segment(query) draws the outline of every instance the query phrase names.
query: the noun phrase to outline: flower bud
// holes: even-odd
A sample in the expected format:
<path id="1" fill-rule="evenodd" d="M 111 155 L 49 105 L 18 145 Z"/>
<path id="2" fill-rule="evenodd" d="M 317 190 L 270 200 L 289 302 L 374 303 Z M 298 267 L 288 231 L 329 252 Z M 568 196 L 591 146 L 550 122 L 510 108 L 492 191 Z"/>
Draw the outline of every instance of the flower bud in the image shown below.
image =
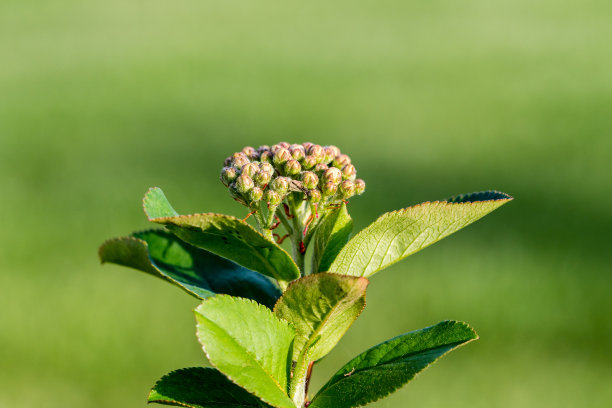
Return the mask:
<path id="1" fill-rule="evenodd" d="M 271 152 L 272 151 L 264 151 L 260 153 L 259 161 L 262 163 L 272 163 L 273 155 Z"/>
<path id="2" fill-rule="evenodd" d="M 317 160 L 315 157 L 311 156 L 307 156 L 302 160 L 302 164 L 303 168 L 307 169 L 311 169 L 317 164 Z"/>
<path id="3" fill-rule="evenodd" d="M 243 205 L 247 205 L 242 196 L 237 190 L 237 188 L 236 183 L 232 183 L 229 187 L 229 192 L 233 199 Z"/>
<path id="4" fill-rule="evenodd" d="M 282 201 L 282 197 L 275 191 L 269 189 L 265 192 L 264 196 L 264 200 L 271 206 L 279 206 Z"/>
<path id="5" fill-rule="evenodd" d="M 289 149 L 290 145 L 288 142 L 282 142 L 278 143 L 282 148 Z"/>
<path id="6" fill-rule="evenodd" d="M 233 157 L 231 156 L 227 157 L 224 161 L 224 166 L 227 167 L 231 166 L 233 161 Z"/>
<path id="7" fill-rule="evenodd" d="M 249 191 L 254 187 L 254 183 L 252 179 L 248 176 L 246 174 L 242 174 L 236 179 L 235 184 L 235 188 L 238 193 L 243 194 L 247 193 Z"/>
<path id="8" fill-rule="evenodd" d="M 317 189 L 310 189 L 307 194 L 308 200 L 312 203 L 318 203 L 321 199 L 322 195 L 320 191 Z"/>
<path id="9" fill-rule="evenodd" d="M 250 146 L 247 146 L 243 148 L 242 151 L 248 158 L 252 159 L 252 160 L 257 158 L 259 156 L 254 148 Z"/>
<path id="10" fill-rule="evenodd" d="M 226 186 L 232 183 L 237 177 L 238 176 L 236 168 L 232 167 L 224 167 L 221 172 L 220 180 L 221 178 L 221 180 Z"/>
<path id="11" fill-rule="evenodd" d="M 324 173 L 324 177 L 323 177 L 326 182 L 331 182 L 335 184 L 339 184 L 342 179 L 342 173 L 339 169 L 335 167 L 331 167 Z"/>
<path id="12" fill-rule="evenodd" d="M 301 170 L 301 166 L 299 162 L 296 160 L 292 159 L 287 161 L 284 165 L 284 171 L 286 175 L 291 176 L 299 174 Z"/>
<path id="13" fill-rule="evenodd" d="M 257 152 L 261 155 L 262 153 L 266 151 L 270 151 L 270 146 L 266 145 L 262 145 L 258 147 Z"/>
<path id="14" fill-rule="evenodd" d="M 352 180 L 345 180 L 340 184 L 339 188 L 343 199 L 347 199 L 351 197 L 355 194 L 355 186 Z"/>
<path id="15" fill-rule="evenodd" d="M 315 166 L 313 171 L 319 176 L 322 176 L 328 168 L 328 166 L 327 165 L 323 163 L 320 163 Z"/>
<path id="16" fill-rule="evenodd" d="M 241 170 L 241 174 L 244 174 L 251 178 L 260 171 L 259 165 L 255 162 L 251 162 L 243 166 Z"/>
<path id="17" fill-rule="evenodd" d="M 256 204 L 261 200 L 263 196 L 263 192 L 261 188 L 257 187 L 253 187 L 249 192 L 248 194 L 251 205 Z"/>
<path id="18" fill-rule="evenodd" d="M 280 166 L 287 162 L 288 160 L 292 159 L 290 152 L 287 149 L 283 148 L 279 148 L 274 154 L 273 158 L 273 162 L 276 167 Z"/>
<path id="19" fill-rule="evenodd" d="M 276 177 L 270 184 L 270 188 L 277 193 L 282 197 L 284 197 L 287 193 L 289 189 L 289 179 L 285 177 Z"/>
<path id="20" fill-rule="evenodd" d="M 302 145 L 304 148 L 307 153 L 308 151 L 309 150 L 312 145 L 313 147 L 313 143 L 307 142 L 303 143 Z"/>
<path id="21" fill-rule="evenodd" d="M 355 190 L 355 194 L 358 195 L 362 195 L 365 190 L 365 184 L 364 180 L 360 179 L 358 179 L 354 181 Z"/>
<path id="22" fill-rule="evenodd" d="M 274 167 L 269 163 L 260 163 L 260 171 L 263 172 L 269 173 L 271 177 L 274 173 Z"/>
<path id="23" fill-rule="evenodd" d="M 270 183 L 271 177 L 272 179 L 272 174 L 264 171 L 260 170 L 254 177 L 255 184 L 260 187 L 263 187 Z"/>
<path id="24" fill-rule="evenodd" d="M 300 145 L 291 145 L 290 149 L 289 150 L 294 160 L 302 160 L 305 156 L 305 149 Z"/>
<path id="25" fill-rule="evenodd" d="M 232 159 L 232 164 L 239 169 L 243 168 L 242 167 L 250 162 L 249 158 L 245 154 L 241 152 L 238 152 L 233 154 Z"/>
<path id="26" fill-rule="evenodd" d="M 351 160 L 349 156 L 345 154 L 342 154 L 338 156 L 333 160 L 333 166 L 341 169 L 342 168 L 347 165 L 351 163 Z"/>
<path id="27" fill-rule="evenodd" d="M 304 171 L 301 176 L 301 180 L 305 188 L 309 190 L 315 189 L 317 187 L 319 180 L 318 176 L 313 172 L 309 171 Z"/>
<path id="28" fill-rule="evenodd" d="M 342 168 L 342 173 L 343 179 L 347 179 L 353 181 L 355 180 L 356 176 L 356 171 L 355 166 L 351 164 L 348 164 Z"/>
<path id="29" fill-rule="evenodd" d="M 308 156 L 312 156 L 316 159 L 316 163 L 320 163 L 321 162 L 325 159 L 325 156 L 324 149 L 319 145 L 316 144 L 311 146 L 308 150 Z"/>
<path id="30" fill-rule="evenodd" d="M 324 147 L 325 159 L 325 163 L 328 164 L 332 162 L 337 156 L 341 154 L 340 149 L 335 146 L 331 145 L 330 146 L 326 146 Z"/>
<path id="31" fill-rule="evenodd" d="M 337 191 L 338 187 L 338 185 L 332 182 L 328 182 L 324 184 L 323 184 L 321 189 L 323 196 L 328 197 L 335 195 Z"/>

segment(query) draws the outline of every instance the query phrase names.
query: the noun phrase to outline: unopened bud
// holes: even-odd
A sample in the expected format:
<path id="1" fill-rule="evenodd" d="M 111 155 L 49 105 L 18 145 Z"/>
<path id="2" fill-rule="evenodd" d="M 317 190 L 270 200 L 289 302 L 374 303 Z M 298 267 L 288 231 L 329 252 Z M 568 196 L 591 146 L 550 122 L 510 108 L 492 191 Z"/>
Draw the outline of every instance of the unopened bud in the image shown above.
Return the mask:
<path id="1" fill-rule="evenodd" d="M 290 149 L 289 150 L 294 160 L 302 160 L 305 156 L 305 149 L 300 145 L 291 145 Z"/>
<path id="2" fill-rule="evenodd" d="M 312 189 L 307 192 L 308 200 L 312 203 L 318 203 L 321 199 L 322 195 L 320 191 L 317 189 Z"/>
<path id="3" fill-rule="evenodd" d="M 262 189 L 258 187 L 253 187 L 249 192 L 249 200 L 251 204 L 255 204 L 259 202 L 262 198 L 263 197 L 263 193 Z"/>
<path id="4" fill-rule="evenodd" d="M 265 151 L 270 151 L 270 146 L 266 145 L 263 145 L 258 147 L 257 151 L 260 155 Z"/>
<path id="5" fill-rule="evenodd" d="M 269 173 L 272 176 L 274 173 L 274 167 L 269 163 L 260 163 L 260 171 L 263 172 Z"/>
<path id="6" fill-rule="evenodd" d="M 282 201 L 282 197 L 275 191 L 269 189 L 265 192 L 264 196 L 264 200 L 272 206 L 279 206 Z"/>
<path id="7" fill-rule="evenodd" d="M 236 183 L 232 183 L 229 187 L 229 192 L 233 199 L 240 203 L 244 205 L 247 205 L 242 196 L 237 190 L 237 188 Z"/>
<path id="8" fill-rule="evenodd" d="M 356 177 L 356 171 L 355 166 L 351 164 L 347 164 L 347 165 L 343 167 L 342 172 L 343 178 L 349 180 L 354 181 Z"/>
<path id="9" fill-rule="evenodd" d="M 282 142 L 278 143 L 282 148 L 289 149 L 290 145 L 288 142 Z"/>
<path id="10" fill-rule="evenodd" d="M 299 162 L 297 160 L 291 159 L 286 162 L 284 166 L 284 171 L 286 175 L 291 176 L 299 174 L 301 170 L 301 166 Z"/>
<path id="11" fill-rule="evenodd" d="M 226 167 L 231 166 L 233 161 L 233 157 L 231 156 L 227 157 L 224 161 L 224 166 Z"/>
<path id="12" fill-rule="evenodd" d="M 262 187 L 268 185 L 272 177 L 271 173 L 266 172 L 262 170 L 261 170 L 254 176 L 254 180 L 257 186 Z"/>
<path id="13" fill-rule="evenodd" d="M 331 182 L 337 185 L 342 179 L 342 173 L 339 168 L 334 167 L 330 167 L 324 174 L 324 180 L 327 182 Z"/>
<path id="14" fill-rule="evenodd" d="M 316 160 L 317 164 L 318 163 L 322 162 L 325 158 L 325 156 L 324 149 L 319 145 L 316 144 L 311 146 L 308 150 L 308 154 L 309 156 L 313 156 Z"/>
<path id="15" fill-rule="evenodd" d="M 270 188 L 277 193 L 282 197 L 284 197 L 287 193 L 289 189 L 289 179 L 285 177 L 276 177 L 270 184 Z"/>
<path id="16" fill-rule="evenodd" d="M 302 164 L 303 168 L 308 169 L 312 169 L 317 163 L 317 159 L 313 156 L 307 156 L 302 160 Z"/>
<path id="17" fill-rule="evenodd" d="M 355 194 L 355 186 L 352 180 L 345 180 L 340 184 L 339 188 L 343 199 L 347 199 L 351 197 Z"/>
<path id="18" fill-rule="evenodd" d="M 264 151 L 260 153 L 259 161 L 262 163 L 272 163 L 273 155 L 271 152 L 272 151 Z"/>
<path id="19" fill-rule="evenodd" d="M 224 167 L 221 172 L 221 177 L 220 175 L 221 180 L 226 186 L 232 183 L 237 177 L 237 172 L 236 168 L 232 167 Z"/>
<path id="20" fill-rule="evenodd" d="M 241 174 L 236 180 L 235 183 L 236 191 L 239 193 L 244 194 L 251 190 L 254 186 L 254 182 L 253 181 L 250 177 L 245 174 Z"/>
<path id="21" fill-rule="evenodd" d="M 360 179 L 358 179 L 354 181 L 355 190 L 355 194 L 358 195 L 362 195 L 365 190 L 365 184 L 364 180 Z"/>
<path id="22" fill-rule="evenodd" d="M 250 162 L 249 158 L 242 152 L 236 152 L 232 157 L 232 164 L 239 169 L 243 168 L 242 167 Z"/>
<path id="23" fill-rule="evenodd" d="M 349 156 L 345 154 L 341 154 L 335 158 L 332 165 L 340 169 L 347 165 L 351 163 L 351 160 Z"/>
<path id="24" fill-rule="evenodd" d="M 335 195 L 337 191 L 338 187 L 338 185 L 332 182 L 328 182 L 324 184 L 323 185 L 321 191 L 324 196 L 329 197 Z"/>
<path id="25" fill-rule="evenodd" d="M 247 146 L 242 149 L 242 151 L 243 153 L 252 160 L 257 158 L 258 156 L 257 152 L 254 148 L 250 146 Z"/>
<path id="26" fill-rule="evenodd" d="M 280 148 L 274 153 L 273 160 L 274 165 L 278 167 L 282 165 L 287 162 L 287 161 L 292 159 L 290 152 L 286 149 L 284 148 Z"/>
<path id="27" fill-rule="evenodd" d="M 326 146 L 324 147 L 325 157 L 325 163 L 328 164 L 332 162 L 337 156 L 341 154 L 340 150 L 337 146 L 329 145 L 331 146 Z"/>
<path id="28" fill-rule="evenodd" d="M 315 166 L 313 171 L 317 174 L 317 175 L 322 176 L 328 168 L 328 166 L 327 165 L 323 163 L 320 163 Z"/>
<path id="29" fill-rule="evenodd" d="M 310 190 L 315 189 L 318 184 L 319 180 L 318 176 L 313 172 L 309 171 L 304 171 L 301 176 L 301 180 L 305 188 Z"/>
<path id="30" fill-rule="evenodd" d="M 243 166 L 241 170 L 241 174 L 244 174 L 251 178 L 260 171 L 259 165 L 255 162 L 251 162 Z"/>
<path id="31" fill-rule="evenodd" d="M 312 145 L 313 147 L 313 143 L 307 142 L 303 143 L 302 145 L 304 148 L 307 153 Z"/>

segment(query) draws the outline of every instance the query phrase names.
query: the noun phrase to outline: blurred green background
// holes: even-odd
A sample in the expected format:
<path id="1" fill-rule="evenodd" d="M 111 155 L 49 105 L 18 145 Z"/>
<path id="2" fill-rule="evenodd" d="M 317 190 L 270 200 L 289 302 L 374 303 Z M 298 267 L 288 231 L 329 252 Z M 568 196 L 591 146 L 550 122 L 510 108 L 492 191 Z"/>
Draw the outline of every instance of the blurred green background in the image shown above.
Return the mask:
<path id="1" fill-rule="evenodd" d="M 160 280 L 113 265 L 100 266 L 95 252 L 102 240 L 148 227 L 139 201 L 149 186 L 161 186 L 180 213 L 216 211 L 244 216 L 245 210 L 229 198 L 217 175 L 224 158 L 245 145 L 308 141 L 336 145 L 351 155 L 369 190 L 349 206 L 359 230 L 385 211 L 465 192 L 496 188 L 514 195 L 516 200 L 471 227 L 373 277 L 366 310 L 336 349 L 315 369 L 313 391 L 350 357 L 385 339 L 447 319 L 466 320 L 476 328 L 482 339 L 444 358 L 395 395 L 372 407 L 607 407 L 612 397 L 612 260 L 610 248 L 612 185 L 612 4 L 606 0 L 436 0 L 425 2 L 392 0 L 278 1 L 263 0 L 79 1 L 2 0 L 0 7 L 0 407 L 144 407 L 147 391 L 160 376 L 176 368 L 206 364 L 195 337 L 192 312 L 196 300 Z"/>

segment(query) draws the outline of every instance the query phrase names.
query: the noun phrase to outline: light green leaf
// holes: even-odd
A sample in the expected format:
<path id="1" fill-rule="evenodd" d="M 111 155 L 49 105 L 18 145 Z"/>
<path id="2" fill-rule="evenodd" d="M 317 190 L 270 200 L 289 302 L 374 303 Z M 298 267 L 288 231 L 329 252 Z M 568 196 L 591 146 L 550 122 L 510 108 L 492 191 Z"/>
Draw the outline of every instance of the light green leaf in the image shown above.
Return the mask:
<path id="1" fill-rule="evenodd" d="M 192 367 L 174 371 L 163 377 L 155 384 L 148 397 L 148 402 L 193 408 L 270 408 L 272 407 L 230 381 L 215 368 Z"/>
<path id="2" fill-rule="evenodd" d="M 384 397 L 398 389 L 439 358 L 455 348 L 478 338 L 474 330 L 465 323 L 453 321 L 445 321 L 431 327 L 404 334 L 373 347 L 352 360 L 339 370 L 321 389 L 310 404 L 308 408 L 349 408 L 362 406 Z"/>
<path id="3" fill-rule="evenodd" d="M 145 211 L 150 221 L 164 225 L 173 233 L 183 240 L 195 246 L 206 250 L 235 262 L 244 267 L 282 281 L 290 281 L 299 277 L 300 273 L 297 266 L 289 254 L 274 242 L 267 239 L 247 223 L 232 216 L 211 213 L 187 215 L 170 215 L 176 214 L 159 188 L 153 188 L 148 191 L 143 200 Z"/>
<path id="4" fill-rule="evenodd" d="M 296 331 L 296 336 L 293 351 L 293 361 L 297 361 L 299 355 L 305 350 L 306 346 L 310 344 L 308 356 L 310 360 L 318 360 L 327 354 L 333 348 L 359 315 L 365 306 L 365 294 L 369 282 L 366 278 L 362 278 L 326 273 L 319 273 L 301 278 L 291 283 L 274 307 L 274 312 L 276 316 L 292 324 Z"/>
<path id="5" fill-rule="evenodd" d="M 290 395 L 297 406 L 304 400 L 306 377 L 308 364 L 325 356 L 339 341 L 360 314 L 365 306 L 365 294 L 368 283 L 367 278 L 352 277 L 326 273 L 320 273 L 307 276 L 293 282 L 284 293 L 275 306 L 274 313 L 280 318 L 292 324 L 296 331 L 292 360 L 296 362 L 290 388 Z"/>
<path id="6" fill-rule="evenodd" d="M 99 255 L 102 262 L 110 262 L 140 270 L 146 272 L 175 284 L 191 294 L 201 299 L 220 293 L 249 298 L 272 308 L 281 293 L 270 280 L 260 274 L 240 266 L 226 259 L 186 243 L 168 231 L 160 230 L 150 230 L 132 234 L 132 236 L 112 239 L 104 243 L 99 250 Z"/>
<path id="7" fill-rule="evenodd" d="M 442 239 L 477 220 L 511 200 L 510 196 L 504 193 L 490 191 L 459 196 L 445 201 L 428 202 L 394 212 L 386 213 L 351 239 L 338 255 L 330 267 L 329 272 L 347 275 L 368 277 L 402 259 Z"/>
<path id="8" fill-rule="evenodd" d="M 279 319 L 268 309 L 250 300 L 223 295 L 218 295 L 203 301 L 195 310 L 197 325 L 197 336 L 211 364 L 221 371 L 232 381 L 269 404 L 279 408 L 296 408 L 287 394 L 288 375 L 291 365 L 291 351 L 295 333 L 294 329 L 286 322 Z"/>
<path id="9" fill-rule="evenodd" d="M 344 203 L 340 207 L 327 213 L 321 221 L 316 232 L 314 242 L 314 249 L 312 261 L 312 272 L 322 272 L 327 271 L 338 254 L 348 241 L 353 227 L 353 223 Z"/>

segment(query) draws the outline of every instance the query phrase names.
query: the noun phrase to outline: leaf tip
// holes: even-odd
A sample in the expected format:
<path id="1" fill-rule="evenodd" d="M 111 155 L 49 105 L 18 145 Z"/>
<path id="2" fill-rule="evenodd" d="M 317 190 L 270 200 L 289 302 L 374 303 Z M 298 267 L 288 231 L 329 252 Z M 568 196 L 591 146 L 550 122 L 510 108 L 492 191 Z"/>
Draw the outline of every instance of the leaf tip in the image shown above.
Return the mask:
<path id="1" fill-rule="evenodd" d="M 146 192 L 142 200 L 143 209 L 149 221 L 154 221 L 160 218 L 178 216 L 178 214 L 170 204 L 161 188 L 157 187 L 151 187 Z"/>

